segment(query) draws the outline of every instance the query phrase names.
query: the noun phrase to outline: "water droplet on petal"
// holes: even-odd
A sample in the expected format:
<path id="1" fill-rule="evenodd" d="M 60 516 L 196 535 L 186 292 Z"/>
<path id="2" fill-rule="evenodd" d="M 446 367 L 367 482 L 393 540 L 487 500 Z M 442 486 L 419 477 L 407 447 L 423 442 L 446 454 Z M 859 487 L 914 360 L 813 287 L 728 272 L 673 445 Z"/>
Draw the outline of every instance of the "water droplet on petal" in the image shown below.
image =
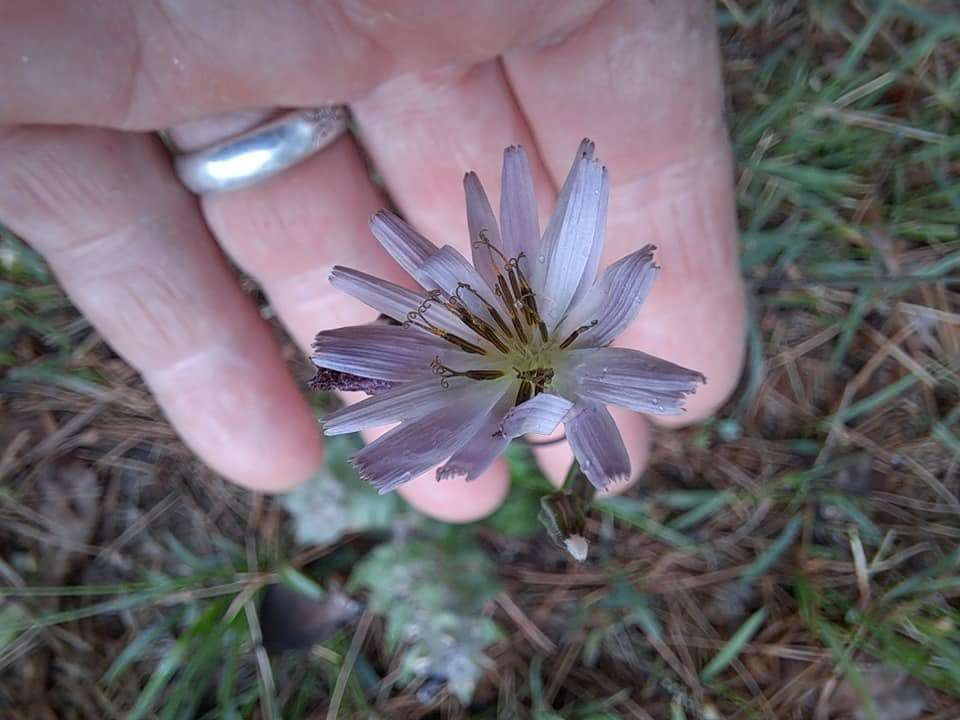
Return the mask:
<path id="1" fill-rule="evenodd" d="M 544 263 L 546 258 L 545 257 L 544 255 L 539 255 L 538 258 L 538 262 L 540 263 Z"/>
<path id="2" fill-rule="evenodd" d="M 592 463 L 589 459 L 583 459 L 580 464 L 582 469 L 588 469 L 590 468 Z"/>
<path id="3" fill-rule="evenodd" d="M 657 409 L 661 412 L 664 412 L 665 410 L 664 406 L 661 404 L 659 404 Z"/>

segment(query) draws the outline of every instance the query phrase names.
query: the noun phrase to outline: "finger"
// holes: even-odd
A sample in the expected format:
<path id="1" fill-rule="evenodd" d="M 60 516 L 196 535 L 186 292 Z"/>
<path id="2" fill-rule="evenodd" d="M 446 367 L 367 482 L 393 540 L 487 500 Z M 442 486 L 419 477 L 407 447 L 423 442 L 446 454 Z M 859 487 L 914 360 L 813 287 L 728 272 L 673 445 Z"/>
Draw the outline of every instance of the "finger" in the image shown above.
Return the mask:
<path id="1" fill-rule="evenodd" d="M 428 236 L 456 246 L 469 257 L 470 251 L 461 180 L 465 170 L 476 170 L 494 207 L 500 194 L 500 166 L 503 148 L 519 143 L 528 148 L 542 227 L 551 212 L 556 193 L 554 185 L 539 159 L 529 129 L 517 107 L 498 63 L 491 62 L 469 68 L 455 67 L 424 75 L 409 75 L 387 82 L 353 107 L 365 142 L 395 199 L 415 225 Z M 636 478 L 645 468 L 649 451 L 649 429 L 643 418 L 627 412 L 617 414 Z M 566 442 L 534 451 L 546 474 L 556 484 L 561 484 L 574 458 Z M 568 150 L 568 163 L 576 147 L 576 141 Z M 405 127 L 405 133 L 397 134 L 396 127 Z M 613 491 L 628 487 L 625 483 Z"/>
<path id="2" fill-rule="evenodd" d="M 464 204 L 463 175 L 468 170 L 477 171 L 492 202 L 498 198 L 503 148 L 518 143 L 528 146 L 542 219 L 547 218 L 554 194 L 551 181 L 533 151 L 533 143 L 495 61 L 472 67 L 450 67 L 423 75 L 407 75 L 384 84 L 352 107 L 365 145 L 404 215 L 424 234 L 441 244 L 451 244 L 470 258 L 471 252 Z M 508 488 L 508 472 L 505 461 L 498 459 L 483 477 L 469 483 L 459 480 L 435 484 L 426 476 L 403 490 L 412 504 L 426 502 L 442 493 L 444 507 L 472 507 L 478 516 L 489 513 L 498 505 Z"/>
<path id="3" fill-rule="evenodd" d="M 535 41 L 569 31 L 590 17 L 602 0 L 547 5 L 531 0 L 489 3 L 460 3 L 454 8 L 445 3 L 307 3 L 285 0 L 264 6 L 254 3 L 190 3 L 110 2 L 93 5 L 62 0 L 34 3 L 0 0 L 0 67 L 0 125 L 18 122 L 95 124 L 131 129 L 155 129 L 193 118 L 246 108 L 277 105 L 292 107 L 351 101 L 394 74 L 460 61 L 475 61 L 494 57 L 509 45 Z"/>
<path id="4" fill-rule="evenodd" d="M 377 313 L 331 286 L 327 277 L 333 264 L 344 264 L 407 286 L 412 282 L 374 239 L 367 226 L 370 215 L 385 204 L 371 181 L 365 164 L 351 136 L 345 136 L 302 163 L 253 186 L 233 192 L 205 196 L 201 203 L 209 225 L 228 254 L 261 285 L 277 315 L 306 352 L 320 330 L 372 321 Z M 432 472 L 398 490 L 418 510 L 439 519 L 455 522 L 471 521 L 490 513 L 500 501 L 507 488 L 507 472 L 502 466 L 470 485 L 458 480 L 435 484 Z M 192 141 L 197 130 L 194 126 L 173 132 L 181 143 Z M 214 139 L 215 127 L 207 122 L 202 129 L 206 139 Z M 343 393 L 349 403 L 360 394 Z M 367 442 L 375 438 L 377 433 L 363 433 Z"/>
<path id="5" fill-rule="evenodd" d="M 469 257 L 471 253 L 465 210 L 463 182 L 465 171 L 476 171 L 494 208 L 500 193 L 501 164 L 504 147 L 518 143 L 527 147 L 542 223 L 550 213 L 555 195 L 553 183 L 535 151 L 532 137 L 510 93 L 497 61 L 479 65 L 449 67 L 426 74 L 409 74 L 386 83 L 352 106 L 363 142 L 399 207 L 418 229 L 441 244 L 451 244 Z"/>
<path id="6" fill-rule="evenodd" d="M 649 462 L 651 441 L 649 423 L 645 417 L 634 412 L 611 405 L 610 411 L 623 437 L 630 461 L 631 475 L 628 481 L 609 485 L 602 492 L 606 494 L 615 495 L 620 494 L 638 481 Z M 558 488 L 562 487 L 572 464 L 573 455 L 567 442 L 560 442 L 550 445 L 534 446 L 533 451 L 539 465 L 550 482 Z M 563 433 L 562 427 L 551 437 L 560 437 Z"/>
<path id="7" fill-rule="evenodd" d="M 709 382 L 688 402 L 688 412 L 678 420 L 687 423 L 707 417 L 725 400 L 737 382 L 743 356 L 745 325 L 743 286 L 737 268 L 731 162 L 723 121 L 718 49 L 711 8 L 706 3 L 688 0 L 674 3 L 611 2 L 586 27 L 555 45 L 510 53 L 505 60 L 507 74 L 533 130 L 547 167 L 555 179 L 563 176 L 569 164 L 569 151 L 583 134 L 591 136 L 610 171 L 611 184 L 605 264 L 649 242 L 658 246 L 657 261 L 664 268 L 636 323 L 618 341 L 704 372 Z"/>
<path id="8" fill-rule="evenodd" d="M 305 479 L 318 467 L 321 456 L 316 425 L 285 368 L 270 332 L 240 289 L 203 224 L 194 199 L 173 179 L 168 158 L 155 138 L 109 131 L 79 129 L 25 128 L 0 132 L 0 152 L 6 160 L 0 168 L 0 217 L 45 255 L 69 295 L 114 348 L 139 370 L 181 437 L 213 468 L 252 489 L 279 491 Z"/>
<path id="9" fill-rule="evenodd" d="M 303 351 L 308 353 L 315 335 L 321 330 L 373 321 L 377 312 L 332 287 L 328 279 L 333 264 L 344 264 L 395 282 L 410 284 L 410 279 L 376 242 L 367 227 L 370 216 L 385 205 L 382 197 L 370 180 L 368 171 L 352 138 L 347 134 L 317 154 L 275 176 L 239 190 L 202 196 L 201 206 L 209 227 L 230 257 L 259 283 L 277 314 Z M 194 133 L 180 130 L 173 133 L 182 141 Z M 208 127 L 204 134 L 211 137 L 212 129 Z"/>

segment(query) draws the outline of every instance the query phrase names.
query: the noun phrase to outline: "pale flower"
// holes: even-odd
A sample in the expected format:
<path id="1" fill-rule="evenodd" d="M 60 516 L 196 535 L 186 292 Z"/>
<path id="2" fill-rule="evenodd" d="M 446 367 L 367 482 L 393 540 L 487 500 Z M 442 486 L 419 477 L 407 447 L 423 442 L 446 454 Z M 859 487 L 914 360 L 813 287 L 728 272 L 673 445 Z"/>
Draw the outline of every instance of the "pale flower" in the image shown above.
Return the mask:
<path id="1" fill-rule="evenodd" d="M 395 215 L 381 210 L 371 219 L 371 231 L 386 250 L 424 289 L 418 293 L 353 269 L 334 267 L 331 283 L 399 324 L 374 323 L 318 333 L 312 358 L 324 387 L 369 388 L 374 395 L 326 416 L 322 427 L 329 436 L 392 423 L 397 426 L 358 452 L 352 459 L 361 476 L 385 493 L 439 465 L 437 480 L 457 476 L 475 480 L 503 451 L 511 439 L 528 434 L 550 435 L 562 422 L 568 443 L 584 474 L 597 489 L 630 476 L 629 460 L 624 443 L 606 404 L 611 403 L 642 413 L 671 415 L 682 412 L 682 401 L 705 380 L 702 374 L 635 350 L 609 346 L 634 319 L 658 272 L 650 244 L 626 256 L 597 275 L 604 240 L 608 190 L 607 170 L 593 157 L 594 143 L 582 142 L 542 237 L 527 156 L 519 146 L 504 152 L 499 226 L 477 175 L 469 172 L 464 179 L 473 264 L 451 246 L 437 247 Z"/>

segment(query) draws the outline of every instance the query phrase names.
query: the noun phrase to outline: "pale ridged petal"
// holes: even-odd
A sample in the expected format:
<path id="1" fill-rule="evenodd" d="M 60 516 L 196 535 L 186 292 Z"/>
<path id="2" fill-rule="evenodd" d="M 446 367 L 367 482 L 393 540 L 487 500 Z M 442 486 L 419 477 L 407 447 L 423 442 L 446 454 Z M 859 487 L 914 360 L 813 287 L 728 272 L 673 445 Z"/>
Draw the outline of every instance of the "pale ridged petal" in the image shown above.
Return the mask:
<path id="1" fill-rule="evenodd" d="M 533 289 L 539 295 L 542 291 L 548 265 L 546 261 L 548 249 L 555 240 L 558 234 L 564 218 L 566 209 L 581 161 L 585 159 L 589 160 L 593 158 L 595 147 L 593 142 L 585 138 L 580 143 L 572 166 L 566 177 L 558 195 L 553 211 L 544 230 L 532 274 Z"/>
<path id="2" fill-rule="evenodd" d="M 500 249 L 501 244 L 496 219 L 486 194 L 476 173 L 470 172 L 464 176 L 464 185 L 469 236 L 471 245 L 473 265 L 477 271 L 491 287 L 495 286 L 497 267 L 502 267 L 503 263 L 499 256 L 480 240 L 481 236 L 495 248 Z"/>
<path id="3" fill-rule="evenodd" d="M 573 179 L 565 203 L 558 204 L 544 237 L 542 254 L 546 267 L 543 277 L 541 310 L 548 327 L 555 327 L 563 317 L 585 278 L 592 282 L 599 256 L 597 245 L 602 245 L 608 192 L 608 181 L 606 169 L 585 153 L 579 156 L 572 171 Z"/>
<path id="4" fill-rule="evenodd" d="M 502 171 L 500 206 L 501 240 L 501 247 L 507 258 L 518 258 L 522 252 L 526 257 L 523 269 L 531 267 L 531 263 L 536 263 L 540 248 L 540 238 L 536 199 L 531 171 L 525 150 L 519 146 L 512 146 L 505 149 Z"/>
<path id="5" fill-rule="evenodd" d="M 501 302 L 487 283 L 464 257 L 456 250 L 448 245 L 443 247 L 426 259 L 420 271 L 425 280 L 431 281 L 448 295 L 458 297 L 468 309 L 476 315 L 486 320 L 489 316 L 483 303 L 471 292 L 465 288 L 460 288 L 461 284 L 468 285 L 489 303 L 496 308 L 503 318 L 507 317 L 506 312 Z"/>
<path id="6" fill-rule="evenodd" d="M 407 319 L 407 314 L 421 306 L 425 299 L 424 295 L 409 290 L 396 284 L 367 274 L 360 271 L 335 265 L 330 276 L 331 284 L 341 290 L 381 313 L 401 323 Z M 432 303 L 424 313 L 424 318 L 434 325 L 446 331 L 453 333 L 470 342 L 481 347 L 490 347 L 488 342 L 467 327 L 455 316 L 436 303 Z M 423 336 L 432 337 L 429 333 L 423 332 Z"/>
<path id="7" fill-rule="evenodd" d="M 541 393 L 533 398 L 509 410 L 503 419 L 498 430 L 509 439 L 530 433 L 545 435 L 552 433 L 561 422 L 573 406 L 572 402 L 564 398 L 547 393 Z"/>
<path id="8" fill-rule="evenodd" d="M 384 248 L 406 272 L 419 281 L 419 270 L 424 260 L 437 250 L 436 246 L 399 217 L 387 210 L 380 210 L 371 218 L 369 225 L 371 232 Z M 427 290 L 432 290 L 435 286 L 425 285 Z"/>
<path id="9" fill-rule="evenodd" d="M 649 245 L 625 257 L 608 267 L 582 299 L 573 306 L 557 331 L 557 336 L 561 341 L 577 329 L 596 321 L 596 325 L 582 332 L 568 347 L 575 348 L 608 345 L 626 329 L 634 319 L 653 285 L 659 270 L 653 263 L 654 246 Z"/>
<path id="10" fill-rule="evenodd" d="M 320 332 L 314 341 L 311 359 L 316 366 L 369 378 L 398 381 L 411 380 L 430 371 L 431 361 L 450 346 L 446 343 L 409 328 L 379 324 L 360 325 Z"/>
<path id="11" fill-rule="evenodd" d="M 695 392 L 698 386 L 706 382 L 703 374 L 636 350 L 610 347 L 577 350 L 570 353 L 569 373 L 574 379 L 577 395 L 591 400 L 618 405 L 634 411 L 650 414 L 671 415 L 681 414 L 685 397 Z"/>
<path id="12" fill-rule="evenodd" d="M 530 433 L 547 435 L 553 432 L 573 406 L 571 402 L 560 397 L 543 393 L 518 406 L 513 406 L 516 393 L 516 383 L 514 382 L 488 416 L 474 437 L 456 453 L 437 472 L 437 480 L 453 477 L 463 477 L 470 481 L 480 476 L 506 448 L 511 439 Z"/>
<path id="13" fill-rule="evenodd" d="M 440 378 L 421 372 L 420 378 L 379 393 L 327 415 L 321 422 L 326 435 L 336 435 L 354 432 L 369 427 L 378 427 L 399 422 L 414 420 L 453 404 L 469 402 L 487 391 L 486 385 L 492 385 L 494 381 L 473 381 L 463 378 L 451 378 L 446 389 L 441 386 Z"/>
<path id="14" fill-rule="evenodd" d="M 606 224 L 609 196 L 609 182 L 605 166 L 602 170 L 603 180 L 599 206 L 596 212 L 596 221 L 590 247 L 590 252 L 581 277 L 579 285 L 570 302 L 570 307 L 579 300 L 592 288 L 597 278 L 601 255 L 605 244 Z"/>
<path id="15" fill-rule="evenodd" d="M 630 475 L 630 461 L 621 435 L 609 411 L 600 403 L 590 403 L 582 404 L 578 402 L 579 412 L 565 422 L 565 430 L 568 442 L 583 472 L 594 487 L 601 490 L 611 483 L 628 479 Z"/>
<path id="16" fill-rule="evenodd" d="M 483 393 L 449 404 L 416 420 L 405 422 L 368 445 L 353 456 L 352 461 L 362 478 L 370 483 L 382 493 L 388 492 L 439 464 L 455 453 L 473 437 L 484 423 L 491 408 L 500 400 L 508 383 L 496 381 L 485 381 L 473 384 L 484 389 Z"/>
<path id="17" fill-rule="evenodd" d="M 513 383 L 486 417 L 482 425 L 468 442 L 449 458 L 445 464 L 437 469 L 436 478 L 440 481 L 460 476 L 468 481 L 477 479 L 503 453 L 510 441 L 510 438 L 497 432 L 505 414 L 513 404 L 516 393 L 516 383 Z"/>

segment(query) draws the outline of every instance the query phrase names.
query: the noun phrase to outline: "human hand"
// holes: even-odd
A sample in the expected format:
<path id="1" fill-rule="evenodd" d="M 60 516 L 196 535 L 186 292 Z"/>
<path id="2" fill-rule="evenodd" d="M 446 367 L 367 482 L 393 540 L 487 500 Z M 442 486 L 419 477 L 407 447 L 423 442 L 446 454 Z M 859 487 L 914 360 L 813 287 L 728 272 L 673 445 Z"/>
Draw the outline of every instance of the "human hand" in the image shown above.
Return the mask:
<path id="1" fill-rule="evenodd" d="M 369 321 L 374 314 L 328 286 L 329 267 L 340 262 L 403 283 L 403 273 L 368 234 L 367 218 L 384 203 L 352 138 L 346 137 L 294 168 L 246 189 L 195 199 L 174 178 L 168 157 L 152 130 L 246 108 L 349 103 L 372 161 L 406 219 L 432 240 L 468 249 L 460 180 L 465 170 L 476 169 L 492 198 L 497 198 L 501 148 L 519 142 L 530 154 L 543 226 L 577 143 L 584 134 L 596 140 L 612 180 L 604 265 L 647 243 L 656 244 L 662 273 L 637 321 L 618 341 L 703 372 L 710 382 L 690 399 L 683 423 L 703 419 L 729 394 L 740 370 L 744 329 L 743 292 L 737 269 L 730 156 L 721 115 L 722 94 L 712 8 L 705 2 L 598 3 L 503 3 L 503 7 L 401 4 L 384 10 L 376 3 L 234 7 L 132 3 L 94 9 L 73 3 L 20 4 L 1 1 L 0 52 L 0 219 L 44 253 L 69 295 L 118 352 L 140 371 L 182 438 L 215 469 L 245 486 L 264 491 L 282 490 L 306 479 L 322 460 L 318 428 L 287 371 L 267 328 L 229 270 L 223 251 L 261 284 L 280 318 L 304 350 L 318 330 Z M 501 460 L 473 484 L 455 480 L 437 484 L 429 474 L 399 490 L 413 505 L 443 520 L 470 520 L 492 511 L 507 493 L 507 473 Z M 645 418 L 613 408 L 637 473 L 646 462 L 650 431 Z M 570 451 L 562 444 L 538 450 L 543 469 L 557 482 L 570 464 Z M 180 136 L 205 141 L 236 132 L 224 119 L 181 126 Z"/>

